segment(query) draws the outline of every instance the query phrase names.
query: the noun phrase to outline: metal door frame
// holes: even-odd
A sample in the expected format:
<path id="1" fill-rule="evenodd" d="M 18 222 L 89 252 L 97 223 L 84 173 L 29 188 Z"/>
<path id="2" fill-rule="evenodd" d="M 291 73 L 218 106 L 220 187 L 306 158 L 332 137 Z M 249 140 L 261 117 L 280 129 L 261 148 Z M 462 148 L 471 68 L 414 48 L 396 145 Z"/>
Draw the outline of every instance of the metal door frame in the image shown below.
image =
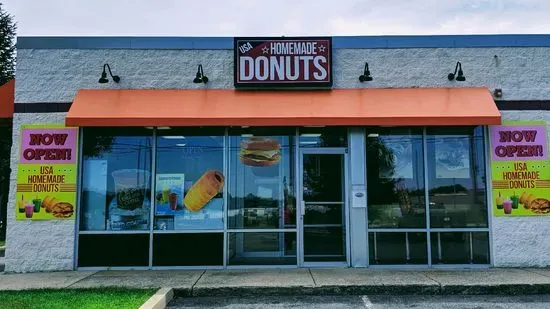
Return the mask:
<path id="1" fill-rule="evenodd" d="M 296 220 L 297 224 L 297 239 L 298 249 L 297 247 L 298 263 L 299 267 L 350 267 L 350 238 L 349 215 L 349 183 L 349 161 L 347 148 L 340 147 L 338 148 L 299 148 L 296 172 L 297 186 L 297 194 L 296 198 L 297 202 L 297 216 Z M 346 262 L 304 262 L 304 233 L 303 212 L 304 210 L 302 206 L 303 198 L 303 171 L 304 173 L 303 159 L 304 155 L 309 155 L 312 154 L 333 154 L 342 155 L 344 160 L 343 189 L 343 200 L 345 233 L 345 246 L 344 251 L 346 255 Z"/>

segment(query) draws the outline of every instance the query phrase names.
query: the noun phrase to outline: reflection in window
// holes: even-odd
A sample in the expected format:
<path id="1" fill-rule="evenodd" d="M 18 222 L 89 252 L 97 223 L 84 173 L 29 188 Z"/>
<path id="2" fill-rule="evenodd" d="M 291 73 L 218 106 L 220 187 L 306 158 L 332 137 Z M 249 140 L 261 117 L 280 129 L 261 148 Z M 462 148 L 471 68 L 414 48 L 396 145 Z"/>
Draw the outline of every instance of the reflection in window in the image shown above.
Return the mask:
<path id="1" fill-rule="evenodd" d="M 288 135 L 273 135 L 269 136 L 263 135 L 261 129 L 243 129 L 230 131 L 229 191 L 230 195 L 228 211 L 228 227 L 234 229 L 280 229 L 296 227 L 296 210 L 293 185 L 294 157 L 293 153 L 294 143 L 293 130 L 282 131 Z M 278 131 L 267 130 L 272 134 Z"/>
<path id="2" fill-rule="evenodd" d="M 485 164 L 483 134 L 482 127 L 471 128 L 467 127 L 464 128 L 429 128 L 427 140 L 428 167 L 429 177 L 430 215 L 431 227 L 437 228 L 464 227 L 487 227 L 487 209 L 484 170 Z"/>
<path id="3" fill-rule="evenodd" d="M 296 229 L 296 205 L 294 195 L 294 142 L 295 129 L 242 128 L 229 130 L 229 182 L 228 229 L 277 229 L 281 232 L 244 232 L 228 233 L 228 264 L 233 265 L 243 265 L 296 264 L 296 232 L 284 232 L 284 229 Z"/>
<path id="4" fill-rule="evenodd" d="M 299 129 L 299 139 L 300 147 L 306 148 L 317 147 L 347 147 L 347 127 L 304 127 Z"/>
<path id="5" fill-rule="evenodd" d="M 490 260 L 489 255 L 489 245 L 488 232 L 449 232 L 445 233 L 441 232 L 431 232 L 432 260 L 432 264 L 489 264 Z"/>
<path id="6" fill-rule="evenodd" d="M 229 244 L 228 249 L 228 265 L 296 265 L 297 261 L 296 248 L 296 232 L 247 232 L 245 233 L 228 233 Z"/>
<path id="7" fill-rule="evenodd" d="M 303 170 L 303 196 L 305 211 L 303 218 L 304 226 L 303 232 L 304 246 L 304 262 L 342 261 L 346 261 L 345 246 L 345 198 L 344 177 L 345 171 L 344 156 L 340 154 L 303 154 L 302 158 Z"/>
<path id="8" fill-rule="evenodd" d="M 145 230 L 149 229 L 151 185 L 152 131 L 138 128 L 117 129 L 109 128 L 84 128 L 83 151 L 82 186 L 80 230 Z"/>
<path id="9" fill-rule="evenodd" d="M 369 228 L 426 228 L 425 210 L 424 175 L 422 129 L 394 128 L 367 129 L 367 191 L 369 203 L 368 212 Z"/>
<path id="10" fill-rule="evenodd" d="M 212 229 L 223 229 L 223 188 L 226 180 L 223 174 L 223 166 L 224 128 L 202 128 L 200 129 L 175 129 L 158 131 L 157 138 L 157 155 L 155 199 L 155 223 L 154 228 L 158 230 Z"/>
<path id="11" fill-rule="evenodd" d="M 344 202 L 344 168 L 344 158 L 342 155 L 326 154 L 308 154 L 303 156 L 302 162 L 304 171 L 303 176 L 303 198 L 305 202 Z"/>
<path id="12" fill-rule="evenodd" d="M 372 232 L 368 234 L 369 238 L 369 262 L 371 265 L 384 264 L 388 265 L 395 264 L 428 264 L 427 243 L 426 232 L 410 232 L 406 233 L 400 232 Z"/>

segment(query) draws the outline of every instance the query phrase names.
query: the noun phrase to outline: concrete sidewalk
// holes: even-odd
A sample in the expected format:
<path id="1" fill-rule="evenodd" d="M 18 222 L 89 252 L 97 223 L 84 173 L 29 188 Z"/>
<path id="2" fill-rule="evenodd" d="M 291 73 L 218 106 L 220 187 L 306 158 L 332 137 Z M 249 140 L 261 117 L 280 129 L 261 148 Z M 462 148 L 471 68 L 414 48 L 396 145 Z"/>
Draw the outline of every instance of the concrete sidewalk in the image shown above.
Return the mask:
<path id="1" fill-rule="evenodd" d="M 300 269 L 213 270 L 133 271 L 100 271 L 96 272 L 80 271 L 19 274 L 0 274 L 0 290 L 15 290 L 45 288 L 84 288 L 107 287 L 153 288 L 170 287 L 180 296 L 232 296 L 258 294 L 299 295 L 361 294 L 496 294 L 501 295 L 550 294 L 550 269 L 530 269 L 501 268 L 477 270 L 384 270 L 343 268 L 339 269 L 306 268 Z"/>

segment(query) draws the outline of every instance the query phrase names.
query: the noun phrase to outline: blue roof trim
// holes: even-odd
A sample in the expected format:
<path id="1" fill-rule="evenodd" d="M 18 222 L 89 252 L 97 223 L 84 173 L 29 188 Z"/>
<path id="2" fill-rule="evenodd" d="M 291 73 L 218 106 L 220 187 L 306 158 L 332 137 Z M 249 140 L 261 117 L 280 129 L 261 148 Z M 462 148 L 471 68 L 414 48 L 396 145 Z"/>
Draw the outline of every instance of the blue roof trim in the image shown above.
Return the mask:
<path id="1" fill-rule="evenodd" d="M 333 37 L 333 48 L 342 49 L 375 48 L 453 48 L 498 47 L 550 47 L 550 35 L 543 34 L 531 35 L 448 35 L 426 36 L 341 36 Z M 17 37 L 17 49 L 233 49 L 233 37 L 228 37 Z"/>

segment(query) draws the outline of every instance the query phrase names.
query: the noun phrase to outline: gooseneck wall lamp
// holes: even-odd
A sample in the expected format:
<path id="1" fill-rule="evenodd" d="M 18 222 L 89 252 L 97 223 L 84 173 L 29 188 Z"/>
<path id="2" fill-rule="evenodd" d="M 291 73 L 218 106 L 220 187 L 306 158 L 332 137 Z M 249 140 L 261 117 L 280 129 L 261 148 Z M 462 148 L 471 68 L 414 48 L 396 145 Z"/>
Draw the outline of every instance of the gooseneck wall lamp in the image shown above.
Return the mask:
<path id="1" fill-rule="evenodd" d="M 454 73 L 449 73 L 448 75 L 448 79 L 451 81 L 456 79 L 456 81 L 465 81 L 466 79 L 464 75 L 460 61 L 458 61 L 455 67 Z"/>
<path id="2" fill-rule="evenodd" d="M 108 69 L 110 75 L 115 83 L 119 83 L 120 81 L 120 77 L 117 75 L 113 75 L 110 67 L 109 64 L 104 64 L 100 79 L 97 81 L 100 83 L 106 83 L 109 81 L 107 77 L 106 68 Z"/>
<path id="3" fill-rule="evenodd" d="M 360 82 L 371 81 L 373 80 L 373 77 L 372 77 L 369 69 L 368 62 L 365 62 L 364 70 L 362 75 L 359 76 L 359 80 Z"/>
<path id="4" fill-rule="evenodd" d="M 205 83 L 205 85 L 208 81 L 208 80 L 207 76 L 204 75 L 202 65 L 199 64 L 198 69 L 196 75 L 197 76 L 193 79 L 193 83 Z"/>

